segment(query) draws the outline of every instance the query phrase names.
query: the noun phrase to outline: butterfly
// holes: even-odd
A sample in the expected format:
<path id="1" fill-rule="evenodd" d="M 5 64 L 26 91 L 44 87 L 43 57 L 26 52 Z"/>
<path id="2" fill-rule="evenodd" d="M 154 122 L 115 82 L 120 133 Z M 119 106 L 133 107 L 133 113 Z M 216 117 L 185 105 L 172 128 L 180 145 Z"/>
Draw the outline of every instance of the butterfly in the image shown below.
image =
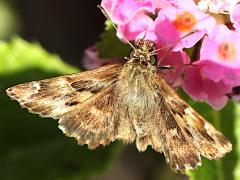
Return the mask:
<path id="1" fill-rule="evenodd" d="M 167 162 L 170 166 L 172 170 L 184 173 L 186 170 L 195 168 L 201 165 L 201 155 L 209 159 L 217 159 L 223 157 L 226 153 L 231 151 L 232 146 L 228 139 L 220 132 L 218 131 L 177 94 L 173 88 L 167 83 L 162 74 L 158 72 L 155 63 L 156 60 L 153 54 L 155 46 L 152 42 L 144 40 L 140 40 L 136 42 L 135 49 L 131 52 L 127 62 L 124 65 L 120 64 L 107 65 L 94 70 L 37 81 L 29 82 L 17 85 L 6 90 L 7 94 L 13 99 L 18 101 L 23 108 L 27 108 L 30 112 L 38 114 L 42 117 L 50 117 L 54 119 L 58 119 L 59 127 L 67 136 L 75 137 L 79 145 L 87 144 L 89 149 L 94 149 L 101 145 L 105 146 L 114 141 L 117 140 L 127 144 L 135 141 L 137 149 L 142 152 L 150 146 L 156 151 L 164 154 Z"/>

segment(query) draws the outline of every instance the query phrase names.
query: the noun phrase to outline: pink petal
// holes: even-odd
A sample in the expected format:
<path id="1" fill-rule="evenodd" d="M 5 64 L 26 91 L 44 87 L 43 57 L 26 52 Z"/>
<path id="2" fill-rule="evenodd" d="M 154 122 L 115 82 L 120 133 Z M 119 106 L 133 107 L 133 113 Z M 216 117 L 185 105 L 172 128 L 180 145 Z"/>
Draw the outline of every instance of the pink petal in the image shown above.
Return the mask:
<path id="1" fill-rule="evenodd" d="M 153 20 L 148 16 L 143 13 L 144 12 L 140 12 L 136 14 L 135 15 L 128 23 L 121 25 L 118 26 L 118 34 L 117 34 L 120 39 L 123 39 L 122 35 L 123 36 L 127 39 L 130 40 L 136 40 L 136 39 L 139 35 L 141 33 L 147 32 L 153 24 Z"/>
<path id="2" fill-rule="evenodd" d="M 195 5 L 195 2 L 192 0 L 152 0 L 155 8 L 158 9 L 160 9 L 172 6 L 173 7 L 178 8 L 187 7 Z"/>
<path id="3" fill-rule="evenodd" d="M 174 50 L 177 51 L 181 50 L 184 48 L 189 48 L 195 45 L 207 32 L 211 32 L 215 25 L 215 21 L 213 17 L 210 16 L 205 14 L 197 8 L 197 7 L 192 1 L 188 1 L 190 2 L 186 4 L 180 3 L 178 8 L 171 6 L 173 7 L 168 7 L 163 9 L 159 11 L 158 18 L 164 16 L 172 23 L 172 28 L 175 28 L 176 33 L 174 34 L 178 34 L 177 38 L 174 39 L 175 43 L 178 42 L 177 45 Z M 180 24 L 174 24 L 176 21 L 178 22 L 177 18 L 180 16 L 184 17 L 184 13 L 187 13 L 191 17 L 193 21 L 196 21 L 196 23 L 189 27 L 191 29 L 182 31 L 178 28 Z M 180 39 L 190 33 L 191 34 L 181 40 Z M 168 25 L 169 27 L 169 22 Z"/>
<path id="4" fill-rule="evenodd" d="M 113 4 L 116 0 L 102 0 L 101 5 L 108 14 L 111 15 Z"/>
<path id="5" fill-rule="evenodd" d="M 174 51 L 179 51 L 183 49 L 184 48 L 190 48 L 194 46 L 199 40 L 201 40 L 206 33 L 206 31 L 204 30 L 200 31 L 198 31 L 190 35 L 189 35 L 178 42 L 175 48 L 174 47 Z"/>
<path id="6" fill-rule="evenodd" d="M 151 27 L 146 31 L 144 31 L 139 34 L 136 38 L 136 40 L 141 39 L 145 38 L 144 39 L 144 40 L 148 40 L 153 42 L 157 42 L 157 37 L 155 33 L 151 28 Z"/>
<path id="7" fill-rule="evenodd" d="M 169 0 L 151 0 L 153 1 L 153 5 L 154 9 L 160 10 L 161 9 L 172 5 L 167 1 Z"/>
<path id="8" fill-rule="evenodd" d="M 176 45 L 176 42 L 180 39 L 180 35 L 179 33 L 174 26 L 170 20 L 164 15 L 159 15 L 155 21 L 155 31 L 157 38 L 157 45 L 160 46 L 168 46 L 172 47 Z"/>
<path id="9" fill-rule="evenodd" d="M 172 6 L 174 7 L 178 7 L 179 1 L 177 0 L 151 0 L 153 1 L 153 5 L 155 9 L 159 10 L 164 8 Z"/>
<path id="10" fill-rule="evenodd" d="M 135 0 L 115 0 L 114 6 L 112 7 L 111 18 L 115 23 L 120 24 L 124 24 L 131 20 L 137 13 L 141 12 L 145 12 L 145 11 L 149 12 L 154 13 L 153 4 L 152 6 L 152 1 L 148 0 L 143 1 Z"/>
<path id="11" fill-rule="evenodd" d="M 167 48 L 159 51 L 158 58 L 160 62 L 159 61 L 159 65 L 163 66 L 166 65 L 172 65 L 178 67 L 176 66 L 181 66 L 185 64 L 189 64 L 190 63 L 190 59 L 188 55 L 184 52 L 179 51 L 177 52 L 168 52 Z"/>
<path id="12" fill-rule="evenodd" d="M 239 31 L 240 31 L 240 4 L 239 4 L 237 5 L 236 5 L 230 13 L 230 19 L 233 24 L 234 27 Z"/>
<path id="13" fill-rule="evenodd" d="M 216 109 L 220 109 L 227 103 L 228 99 L 227 95 L 231 92 L 232 88 L 224 83 L 222 80 L 217 82 L 215 82 L 208 77 L 203 70 L 205 68 L 208 66 L 208 61 L 198 61 L 195 65 L 195 66 L 190 67 L 186 70 L 184 80 L 182 86 L 185 91 L 194 99 L 196 100 L 205 101 L 209 104 Z"/>
<path id="14" fill-rule="evenodd" d="M 202 71 L 205 75 L 207 77 L 216 83 L 221 81 L 226 85 L 230 87 L 232 87 L 236 86 L 240 84 L 240 68 L 234 68 L 222 65 L 214 62 L 215 61 L 208 60 L 204 60 L 205 62 L 207 61 L 207 65 L 206 67 L 202 69 Z"/>
<path id="15" fill-rule="evenodd" d="M 185 71 L 188 65 L 185 65 L 190 63 L 190 59 L 188 55 L 184 52 L 165 52 L 168 50 L 162 50 L 164 51 L 159 51 L 158 59 L 160 60 L 159 64 L 160 68 L 162 66 L 170 65 L 174 67 L 174 69 L 169 69 L 161 70 L 161 74 L 162 72 L 165 76 L 166 80 L 174 86 L 174 87 L 179 86 L 182 84 L 182 75 Z M 168 53 L 168 55 L 165 54 Z"/>
<path id="16" fill-rule="evenodd" d="M 222 65 L 234 68 L 240 68 L 240 33 L 230 30 L 224 25 L 217 25 L 209 35 L 204 38 L 200 52 L 200 59 L 203 60 L 210 60 Z M 225 43 L 231 44 L 232 49 L 232 54 L 230 54 L 225 58 L 221 56 L 221 51 L 218 49 Z"/>

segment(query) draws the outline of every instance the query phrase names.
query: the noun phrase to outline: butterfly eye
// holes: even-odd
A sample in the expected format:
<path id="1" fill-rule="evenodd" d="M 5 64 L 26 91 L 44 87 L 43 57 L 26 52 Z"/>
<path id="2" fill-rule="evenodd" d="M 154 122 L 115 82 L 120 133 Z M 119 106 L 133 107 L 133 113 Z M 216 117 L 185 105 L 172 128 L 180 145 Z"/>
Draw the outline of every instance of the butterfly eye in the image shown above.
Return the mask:
<path id="1" fill-rule="evenodd" d="M 130 58 L 133 58 L 135 56 L 135 52 L 136 51 L 132 50 L 129 55 Z"/>
<path id="2" fill-rule="evenodd" d="M 155 65 L 156 61 L 156 58 L 154 56 L 150 56 L 150 61 L 148 62 L 152 65 Z"/>

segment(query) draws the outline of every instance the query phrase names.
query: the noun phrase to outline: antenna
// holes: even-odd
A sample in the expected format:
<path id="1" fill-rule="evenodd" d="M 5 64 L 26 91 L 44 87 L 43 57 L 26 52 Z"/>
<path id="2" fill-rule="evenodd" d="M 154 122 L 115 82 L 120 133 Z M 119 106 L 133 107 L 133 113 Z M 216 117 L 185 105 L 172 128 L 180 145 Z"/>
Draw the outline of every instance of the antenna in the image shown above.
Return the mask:
<path id="1" fill-rule="evenodd" d="M 117 27 L 110 18 L 106 11 L 105 10 L 101 5 L 96 6 L 98 7 L 106 18 L 108 20 L 109 20 L 112 25 L 116 30 L 117 32 L 118 28 Z M 124 34 L 121 34 L 125 41 L 129 44 L 132 49 L 136 50 L 135 46 L 128 40 L 122 35 Z"/>
<path id="2" fill-rule="evenodd" d="M 193 30 L 191 31 L 178 39 L 178 40 L 172 43 L 168 44 L 165 46 L 155 50 L 154 49 L 151 53 L 150 51 L 150 55 L 156 55 L 156 51 L 157 52 L 168 47 L 170 47 L 169 49 L 163 58 L 164 59 L 168 54 L 168 53 L 174 49 L 176 44 L 178 43 L 183 39 L 196 32 L 199 32 L 199 30 Z M 193 23 L 193 25 L 194 25 L 209 18 L 210 17 L 206 17 L 202 19 L 196 23 Z"/>
<path id="3" fill-rule="evenodd" d="M 156 55 L 157 52 L 163 49 L 170 47 L 168 51 L 167 50 L 167 54 L 168 52 L 173 50 L 175 47 L 175 45 L 185 38 L 192 34 L 199 31 L 195 30 L 194 30 L 190 32 L 183 36 L 173 43 L 171 43 L 165 46 L 154 50 L 150 52 L 150 55 Z"/>
<path id="4" fill-rule="evenodd" d="M 195 32 L 198 32 L 195 30 L 192 31 L 183 36 L 174 43 L 173 42 L 171 47 L 170 44 L 171 45 L 170 43 L 168 46 L 169 48 L 169 45 L 170 47 L 167 51 L 164 55 L 163 58 L 162 56 L 158 62 L 160 62 L 164 59 L 166 58 L 170 51 L 172 51 L 175 47 L 175 45 L 183 39 L 187 37 Z M 159 48 L 161 49 L 165 48 L 163 47 L 164 48 Z"/>

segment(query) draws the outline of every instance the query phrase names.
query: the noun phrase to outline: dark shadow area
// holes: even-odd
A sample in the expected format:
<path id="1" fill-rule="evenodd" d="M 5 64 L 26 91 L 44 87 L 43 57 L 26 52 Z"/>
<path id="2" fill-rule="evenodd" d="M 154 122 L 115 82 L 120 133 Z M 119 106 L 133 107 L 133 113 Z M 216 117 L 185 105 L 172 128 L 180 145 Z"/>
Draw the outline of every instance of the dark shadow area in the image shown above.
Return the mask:
<path id="1" fill-rule="evenodd" d="M 84 49 L 95 44 L 99 39 L 99 34 L 103 31 L 105 18 L 97 7 L 100 2 L 95 0 L 88 1 L 70 0 L 72 1 L 46 0 L 12 0 L 16 10 L 20 16 L 22 25 L 22 30 L 21 34 L 25 40 L 34 41 L 40 42 L 41 45 L 50 52 L 58 54 L 65 60 L 70 63 L 79 66 L 82 54 Z"/>

